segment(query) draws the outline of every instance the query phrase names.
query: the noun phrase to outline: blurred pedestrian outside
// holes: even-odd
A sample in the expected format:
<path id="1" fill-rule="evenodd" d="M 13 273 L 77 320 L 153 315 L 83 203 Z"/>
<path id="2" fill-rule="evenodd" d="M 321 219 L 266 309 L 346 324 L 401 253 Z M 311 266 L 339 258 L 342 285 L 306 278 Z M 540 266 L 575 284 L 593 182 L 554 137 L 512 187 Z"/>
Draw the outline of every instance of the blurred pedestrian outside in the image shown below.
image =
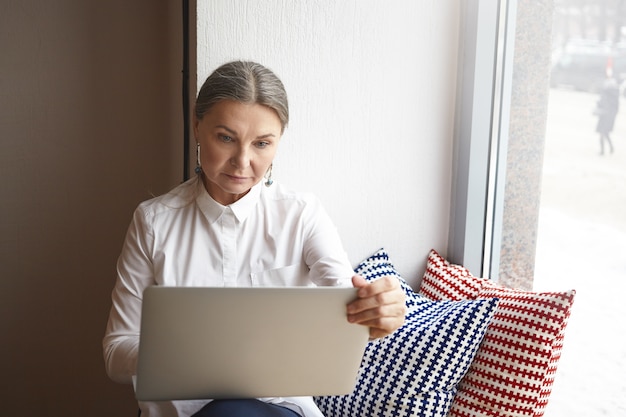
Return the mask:
<path id="1" fill-rule="evenodd" d="M 613 130 L 617 113 L 619 109 L 619 85 L 609 69 L 607 72 L 607 78 L 600 92 L 600 96 L 593 114 L 598 115 L 598 121 L 596 131 L 600 136 L 600 155 L 604 155 L 604 145 L 606 141 L 611 154 L 615 151 L 611 140 L 610 135 Z"/>

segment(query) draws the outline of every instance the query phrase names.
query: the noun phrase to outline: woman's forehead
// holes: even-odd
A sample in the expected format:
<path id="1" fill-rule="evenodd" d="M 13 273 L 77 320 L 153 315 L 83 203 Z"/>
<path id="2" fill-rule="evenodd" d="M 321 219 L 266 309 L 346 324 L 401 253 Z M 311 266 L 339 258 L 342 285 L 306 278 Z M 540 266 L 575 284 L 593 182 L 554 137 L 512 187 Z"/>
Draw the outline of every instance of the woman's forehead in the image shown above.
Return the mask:
<path id="1" fill-rule="evenodd" d="M 230 129 L 234 130 L 256 128 L 271 131 L 278 130 L 280 133 L 282 125 L 276 112 L 272 109 L 266 106 L 256 103 L 244 103 L 232 100 L 223 100 L 210 107 L 202 119 L 207 125 L 214 126 L 224 125 Z"/>

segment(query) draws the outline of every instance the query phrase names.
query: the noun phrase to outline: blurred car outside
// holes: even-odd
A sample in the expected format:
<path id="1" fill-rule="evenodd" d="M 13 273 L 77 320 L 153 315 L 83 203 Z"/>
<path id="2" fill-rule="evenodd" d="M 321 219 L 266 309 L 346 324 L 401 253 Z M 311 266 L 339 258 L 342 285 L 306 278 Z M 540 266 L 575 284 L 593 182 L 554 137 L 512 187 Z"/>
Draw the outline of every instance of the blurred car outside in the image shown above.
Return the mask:
<path id="1" fill-rule="evenodd" d="M 609 43 L 590 40 L 571 40 L 562 48 L 554 52 L 550 78 L 550 87 L 567 87 L 586 92 L 598 93 L 602 87 L 608 75 L 612 75 L 621 86 L 623 92 L 626 79 L 626 43 L 614 45 Z"/>

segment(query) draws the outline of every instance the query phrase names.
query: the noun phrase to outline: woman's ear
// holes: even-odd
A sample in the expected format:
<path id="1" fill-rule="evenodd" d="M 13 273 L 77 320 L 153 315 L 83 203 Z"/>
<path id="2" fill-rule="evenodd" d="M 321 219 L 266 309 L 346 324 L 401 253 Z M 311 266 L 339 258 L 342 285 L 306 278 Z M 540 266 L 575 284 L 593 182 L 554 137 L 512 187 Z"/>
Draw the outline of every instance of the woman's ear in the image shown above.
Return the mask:
<path id="1" fill-rule="evenodd" d="M 192 123 L 194 135 L 195 140 L 198 141 L 199 136 L 198 133 L 199 131 L 198 126 L 200 121 L 197 117 L 195 111 L 195 107 L 194 110 L 192 113 Z"/>

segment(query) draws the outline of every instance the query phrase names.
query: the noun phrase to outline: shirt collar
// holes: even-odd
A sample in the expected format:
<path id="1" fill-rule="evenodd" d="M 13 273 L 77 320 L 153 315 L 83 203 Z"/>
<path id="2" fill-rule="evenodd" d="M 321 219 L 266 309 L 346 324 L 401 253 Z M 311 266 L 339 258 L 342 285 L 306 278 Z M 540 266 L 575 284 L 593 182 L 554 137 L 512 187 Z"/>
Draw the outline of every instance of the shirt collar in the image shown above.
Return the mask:
<path id="1" fill-rule="evenodd" d="M 262 181 L 253 186 L 247 194 L 234 203 L 229 206 L 233 211 L 237 219 L 242 222 L 246 219 L 256 205 L 259 200 L 262 188 Z"/>
<path id="2" fill-rule="evenodd" d="M 260 182 L 251 188 L 247 194 L 234 203 L 227 206 L 222 205 L 216 201 L 209 195 L 204 186 L 202 181 L 198 181 L 198 196 L 196 200 L 199 207 L 206 217 L 212 223 L 219 219 L 223 213 L 230 208 L 239 222 L 243 222 L 250 214 L 258 201 L 262 190 L 262 183 Z"/>

